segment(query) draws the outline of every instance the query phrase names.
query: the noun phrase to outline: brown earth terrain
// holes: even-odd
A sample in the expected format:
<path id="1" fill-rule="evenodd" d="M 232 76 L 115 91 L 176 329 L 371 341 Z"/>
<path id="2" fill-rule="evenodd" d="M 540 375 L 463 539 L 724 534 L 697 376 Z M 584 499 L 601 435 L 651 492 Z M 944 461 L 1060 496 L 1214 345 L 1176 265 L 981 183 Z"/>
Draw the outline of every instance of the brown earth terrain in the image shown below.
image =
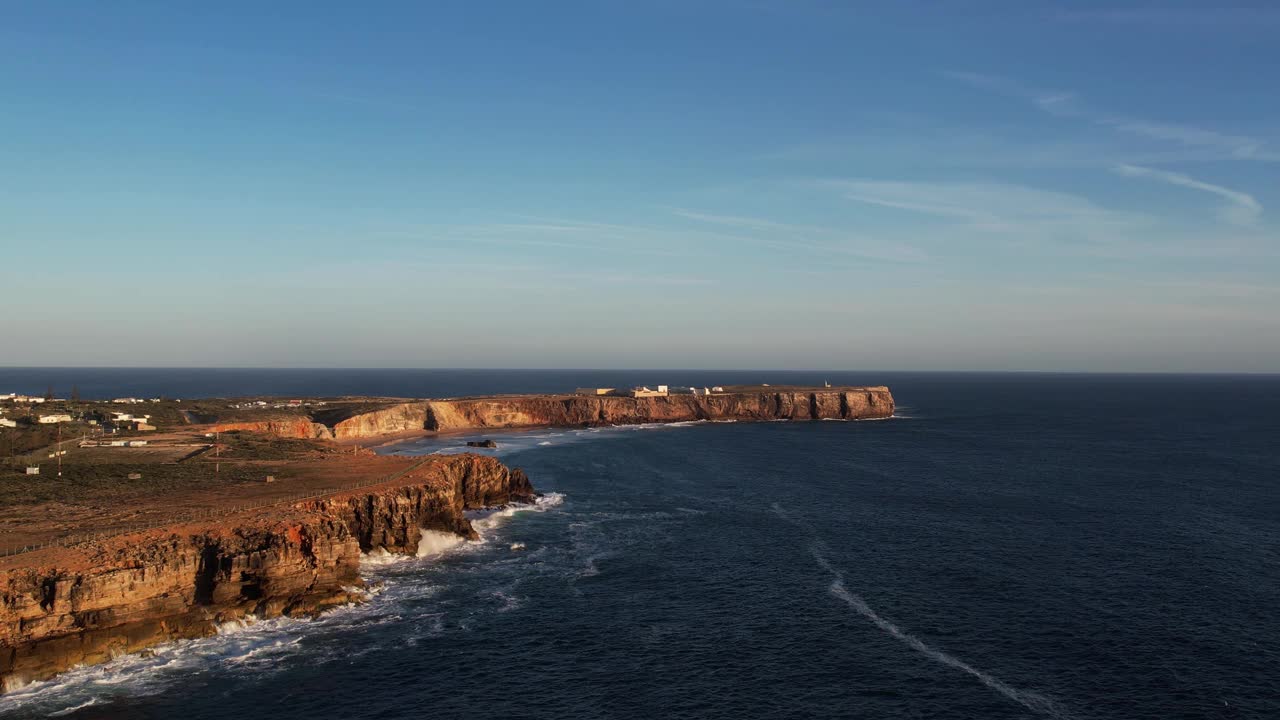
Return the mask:
<path id="1" fill-rule="evenodd" d="M 527 477 L 491 458 L 457 454 L 418 460 L 362 457 L 326 467 L 326 473 L 307 466 L 296 467 L 292 485 L 322 487 L 329 477 L 356 469 L 369 474 L 396 469 L 384 482 L 307 499 L 223 514 L 206 520 L 174 523 L 157 529 L 35 551 L 0 559 L 0 689 L 9 690 L 80 664 L 100 662 L 165 641 L 211 635 L 219 624 L 252 615 L 258 618 L 309 614 L 355 599 L 362 582 L 358 569 L 360 554 L 380 547 L 392 553 L 414 553 L 423 528 L 474 536 L 464 510 L 532 500 L 535 495 Z M 208 503 L 269 501 L 277 483 L 263 484 L 254 489 L 240 488 L 233 495 L 203 495 Z M 137 499 L 135 509 L 163 513 L 176 498 Z"/>

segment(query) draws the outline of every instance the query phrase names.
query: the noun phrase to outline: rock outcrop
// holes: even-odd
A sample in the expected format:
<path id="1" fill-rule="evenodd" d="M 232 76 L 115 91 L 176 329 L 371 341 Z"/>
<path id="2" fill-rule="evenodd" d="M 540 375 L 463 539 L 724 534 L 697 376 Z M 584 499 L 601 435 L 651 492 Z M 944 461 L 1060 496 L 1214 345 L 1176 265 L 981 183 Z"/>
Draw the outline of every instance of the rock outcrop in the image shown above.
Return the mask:
<path id="1" fill-rule="evenodd" d="M 210 430 L 217 432 L 232 432 L 237 431 L 265 433 L 281 437 L 315 439 L 331 439 L 333 435 L 331 429 L 321 423 L 314 422 L 307 418 L 300 417 L 296 419 L 286 419 L 259 421 L 218 423 Z"/>
<path id="2" fill-rule="evenodd" d="M 252 616 L 308 615 L 358 598 L 360 554 L 380 547 L 394 553 L 415 553 L 423 528 L 475 537 L 463 510 L 534 500 L 534 490 L 522 470 L 510 470 L 494 459 L 470 455 L 429 457 L 393 482 L 224 519 L 213 525 L 190 525 L 113 538 L 97 546 L 64 550 L 45 565 L 37 552 L 9 560 L 0 572 L 0 688 L 6 691 L 81 664 L 97 663 L 165 641 L 213 635 L 219 624 Z"/>
<path id="3" fill-rule="evenodd" d="M 426 402 L 418 401 L 398 404 L 371 411 L 356 414 L 341 420 L 333 421 L 331 427 L 333 438 L 346 439 L 376 437 L 414 431 L 421 431 L 425 429 L 427 417 Z"/>
<path id="4" fill-rule="evenodd" d="M 893 396 L 886 386 L 864 388 L 805 391 L 747 392 L 707 395 L 676 395 L 637 398 L 610 396 L 569 395 L 534 395 L 411 402 L 358 414 L 333 422 L 332 429 L 335 438 L 368 438 L 414 431 L 452 431 L 489 428 L 614 425 L 701 420 L 810 420 L 829 419 L 852 420 L 891 417 L 895 408 Z"/>

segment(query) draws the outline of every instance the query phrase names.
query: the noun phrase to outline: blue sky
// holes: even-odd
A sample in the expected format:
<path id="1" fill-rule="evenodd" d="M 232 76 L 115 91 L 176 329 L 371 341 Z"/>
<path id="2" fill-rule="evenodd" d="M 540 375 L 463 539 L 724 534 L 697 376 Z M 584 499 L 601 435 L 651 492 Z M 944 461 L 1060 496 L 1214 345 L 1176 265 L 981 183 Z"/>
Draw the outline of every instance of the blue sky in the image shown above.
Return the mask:
<path id="1" fill-rule="evenodd" d="M 9 311 L 0 315 L 0 365 L 119 365 L 835 368 L 1133 371 L 1280 371 L 1280 92 L 1280 9 L 1262 4 L 1217 8 L 1208 3 L 839 3 L 808 0 L 380 3 L 373 10 L 348 3 L 0 3 L 0 256 Z"/>

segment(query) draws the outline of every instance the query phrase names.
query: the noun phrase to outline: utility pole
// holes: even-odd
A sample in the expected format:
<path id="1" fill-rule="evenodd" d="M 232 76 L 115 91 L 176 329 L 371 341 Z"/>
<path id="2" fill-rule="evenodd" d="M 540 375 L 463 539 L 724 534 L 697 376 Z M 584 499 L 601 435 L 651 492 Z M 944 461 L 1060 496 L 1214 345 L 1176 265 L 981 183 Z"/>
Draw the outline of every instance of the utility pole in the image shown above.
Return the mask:
<path id="1" fill-rule="evenodd" d="M 62 425 L 60 421 L 57 426 L 58 434 L 58 440 L 56 445 L 55 445 L 58 464 L 57 476 L 62 477 Z"/>
<path id="2" fill-rule="evenodd" d="M 215 473 L 220 475 L 220 447 L 219 443 L 220 437 L 220 432 L 215 431 Z"/>

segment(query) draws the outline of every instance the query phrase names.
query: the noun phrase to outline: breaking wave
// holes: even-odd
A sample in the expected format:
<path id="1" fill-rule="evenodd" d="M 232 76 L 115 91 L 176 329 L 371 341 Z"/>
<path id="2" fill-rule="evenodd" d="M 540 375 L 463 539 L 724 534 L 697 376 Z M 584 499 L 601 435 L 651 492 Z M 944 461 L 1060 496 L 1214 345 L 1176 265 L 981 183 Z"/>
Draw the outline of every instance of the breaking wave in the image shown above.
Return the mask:
<path id="1" fill-rule="evenodd" d="M 420 558 L 438 556 L 463 543 L 465 538 L 453 533 L 435 530 L 423 529 L 421 535 L 415 555 Z"/>
<path id="2" fill-rule="evenodd" d="M 422 574 L 423 568 L 437 568 L 440 556 L 481 548 L 509 518 L 521 512 L 545 512 L 564 503 L 564 495 L 550 492 L 532 503 L 514 504 L 493 511 L 470 513 L 482 540 L 470 542 L 450 533 L 425 530 L 416 555 L 393 554 L 380 547 L 361 557 L 361 571 L 369 585 L 366 589 L 346 588 L 363 596 L 361 602 L 342 605 L 313 618 L 280 617 L 262 621 L 252 616 L 219 625 L 214 636 L 164 643 L 137 654 L 124 655 L 106 663 L 74 668 L 50 680 L 35 682 L 0 696 L 0 716 L 15 714 L 49 717 L 73 716 L 83 709 L 124 699 L 160 695 L 194 675 L 216 669 L 233 673 L 251 672 L 256 676 L 280 671 L 289 666 L 282 659 L 306 654 L 308 662 L 317 663 L 335 659 L 339 653 L 344 660 L 378 650 L 376 644 L 357 649 L 345 644 L 307 641 L 322 636 L 349 636 L 354 631 L 391 623 L 406 626 L 397 636 L 409 646 L 446 632 L 441 614 L 416 610 L 419 604 L 430 601 L 442 588 L 435 583 L 443 576 Z M 504 613 L 519 606 L 520 599 L 509 586 L 492 591 L 488 611 Z M 467 613 L 485 612 L 485 608 L 467 608 Z"/>
<path id="3" fill-rule="evenodd" d="M 521 512 L 544 512 L 562 504 L 564 500 L 563 494 L 553 492 L 537 497 L 534 503 L 513 503 L 503 507 L 491 510 L 471 511 L 465 514 L 471 520 L 472 526 L 480 537 L 479 543 L 487 540 L 486 535 L 514 515 Z"/>

